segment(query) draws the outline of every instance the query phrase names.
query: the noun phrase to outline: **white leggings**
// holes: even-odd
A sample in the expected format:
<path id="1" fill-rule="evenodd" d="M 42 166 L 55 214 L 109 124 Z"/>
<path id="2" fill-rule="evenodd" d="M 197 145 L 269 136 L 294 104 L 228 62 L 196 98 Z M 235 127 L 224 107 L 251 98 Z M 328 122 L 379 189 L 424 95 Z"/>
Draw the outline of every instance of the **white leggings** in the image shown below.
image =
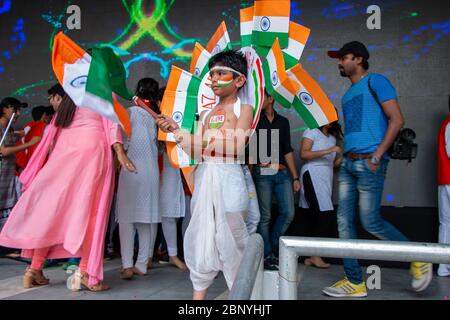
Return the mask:
<path id="1" fill-rule="evenodd" d="M 119 229 L 122 263 L 124 269 L 133 267 L 134 244 L 135 232 L 137 231 L 139 239 L 139 247 L 137 260 L 135 266 L 141 273 L 147 273 L 147 265 L 149 258 L 153 256 L 153 250 L 155 242 L 157 230 L 157 224 L 155 223 L 150 224 L 146 223 L 119 223 Z"/>
<path id="2" fill-rule="evenodd" d="M 446 244 L 450 244 L 450 185 L 442 185 L 438 187 L 439 205 L 439 219 L 440 223 L 439 232 L 439 243 Z M 447 264 L 446 267 L 450 270 L 450 264 Z"/>
<path id="3" fill-rule="evenodd" d="M 170 257 L 176 256 L 178 255 L 177 248 L 177 218 L 174 218 L 162 217 L 161 221 L 164 237 L 166 241 L 168 250 L 168 253 Z"/>

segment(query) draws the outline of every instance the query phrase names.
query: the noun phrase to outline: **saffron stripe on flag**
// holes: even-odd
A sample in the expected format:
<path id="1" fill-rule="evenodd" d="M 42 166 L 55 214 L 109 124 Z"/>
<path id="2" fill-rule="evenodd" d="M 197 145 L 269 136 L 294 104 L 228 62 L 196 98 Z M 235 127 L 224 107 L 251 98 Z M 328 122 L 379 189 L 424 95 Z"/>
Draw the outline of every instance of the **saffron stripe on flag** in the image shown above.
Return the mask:
<path id="1" fill-rule="evenodd" d="M 317 124 L 315 124 L 311 121 L 307 122 L 307 125 L 311 128 L 319 127 L 338 120 L 336 109 L 330 100 L 314 79 L 309 74 L 309 73 L 298 64 L 287 71 L 288 76 L 299 84 L 299 89 L 296 94 L 299 101 L 310 113 Z"/>
<path id="2" fill-rule="evenodd" d="M 252 7 L 245 8 L 240 10 L 240 31 L 241 47 L 251 46 L 252 42 L 253 20 L 253 16 L 254 6 L 250 6 Z"/>
<path id="3" fill-rule="evenodd" d="M 254 13 L 255 16 L 277 16 L 290 18 L 290 0 L 255 0 L 254 4 L 255 8 Z"/>
<path id="4" fill-rule="evenodd" d="M 289 35 L 288 44 L 287 48 L 283 49 L 284 57 L 285 61 L 286 69 L 289 69 L 299 62 L 304 49 L 310 34 L 310 29 L 307 28 L 299 24 L 295 23 L 291 21 L 289 25 Z"/>
<path id="5" fill-rule="evenodd" d="M 229 35 L 224 21 L 223 20 L 209 41 L 206 47 L 207 51 L 214 55 L 227 49 L 231 49 L 231 43 Z"/>
<path id="6" fill-rule="evenodd" d="M 202 79 L 203 77 L 209 69 L 208 66 L 209 59 L 211 58 L 211 54 L 197 42 L 194 47 L 193 54 L 190 66 L 190 73 Z"/>

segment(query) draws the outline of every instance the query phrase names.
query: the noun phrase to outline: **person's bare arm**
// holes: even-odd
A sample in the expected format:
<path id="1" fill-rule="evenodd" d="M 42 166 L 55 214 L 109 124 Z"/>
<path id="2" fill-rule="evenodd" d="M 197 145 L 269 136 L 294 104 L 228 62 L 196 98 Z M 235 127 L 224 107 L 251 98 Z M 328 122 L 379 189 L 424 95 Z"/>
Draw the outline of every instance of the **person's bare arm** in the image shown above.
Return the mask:
<path id="1" fill-rule="evenodd" d="M 0 154 L 1 154 L 6 157 L 7 156 L 16 154 L 23 150 L 24 150 L 34 145 L 40 141 L 41 139 L 41 137 L 35 136 L 28 142 L 21 145 L 16 146 L 4 147 L 0 147 Z"/>
<path id="2" fill-rule="evenodd" d="M 391 146 L 395 140 L 399 132 L 404 125 L 405 121 L 399 105 L 397 99 L 393 99 L 382 103 L 382 109 L 389 121 L 389 124 L 383 140 L 374 153 L 374 155 L 380 159 Z"/>
<path id="3" fill-rule="evenodd" d="M 300 154 L 300 158 L 305 161 L 308 161 L 319 158 L 325 155 L 329 154 L 333 152 L 340 153 L 342 152 L 342 150 L 339 146 L 335 146 L 324 150 L 316 151 L 311 151 L 313 144 L 313 140 L 312 140 L 308 138 L 303 138 L 301 141 Z"/>
<path id="4" fill-rule="evenodd" d="M 285 155 L 284 156 L 289 170 L 293 178 L 293 189 L 295 193 L 299 191 L 300 191 L 301 186 L 299 177 L 297 169 L 295 164 L 294 153 L 292 152 L 290 152 Z"/>
<path id="5" fill-rule="evenodd" d="M 117 142 L 113 144 L 113 149 L 115 150 L 117 157 L 118 162 L 119 160 L 120 165 L 126 169 L 130 172 L 135 173 L 137 173 L 137 169 L 133 163 L 128 157 L 126 153 L 122 143 Z"/>

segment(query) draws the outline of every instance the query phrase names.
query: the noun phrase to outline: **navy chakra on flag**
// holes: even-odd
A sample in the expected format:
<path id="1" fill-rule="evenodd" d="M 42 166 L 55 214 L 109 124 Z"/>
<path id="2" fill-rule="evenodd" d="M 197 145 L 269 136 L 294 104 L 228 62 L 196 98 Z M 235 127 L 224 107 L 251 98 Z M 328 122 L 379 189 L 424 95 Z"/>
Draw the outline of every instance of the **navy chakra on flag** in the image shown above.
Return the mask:
<path id="1" fill-rule="evenodd" d="M 314 101 L 312 97 L 309 93 L 305 92 L 301 92 L 299 95 L 300 100 L 301 100 L 304 105 L 309 105 L 313 104 Z"/>
<path id="2" fill-rule="evenodd" d="M 72 86 L 74 88 L 81 88 L 85 86 L 87 82 L 87 78 L 89 78 L 85 75 L 83 76 L 79 76 L 74 79 L 70 82 L 70 86 Z"/>
<path id="3" fill-rule="evenodd" d="M 178 112 L 174 112 L 172 116 L 173 120 L 177 123 L 181 123 L 183 119 L 183 116 L 181 112 L 177 111 Z"/>
<path id="4" fill-rule="evenodd" d="M 199 75 L 200 77 L 200 69 L 197 67 L 196 66 L 194 73 L 194 75 L 198 77 Z"/>
<path id="5" fill-rule="evenodd" d="M 221 52 L 221 48 L 219 44 L 217 44 L 214 48 L 211 53 L 213 55 L 215 55 Z"/>
<path id="6" fill-rule="evenodd" d="M 265 16 L 261 18 L 260 25 L 261 30 L 265 32 L 269 30 L 271 25 L 270 19 L 267 17 Z"/>
<path id="7" fill-rule="evenodd" d="M 275 71 L 272 73 L 271 82 L 272 80 L 272 85 L 275 87 L 278 83 L 278 76 L 277 71 Z"/>

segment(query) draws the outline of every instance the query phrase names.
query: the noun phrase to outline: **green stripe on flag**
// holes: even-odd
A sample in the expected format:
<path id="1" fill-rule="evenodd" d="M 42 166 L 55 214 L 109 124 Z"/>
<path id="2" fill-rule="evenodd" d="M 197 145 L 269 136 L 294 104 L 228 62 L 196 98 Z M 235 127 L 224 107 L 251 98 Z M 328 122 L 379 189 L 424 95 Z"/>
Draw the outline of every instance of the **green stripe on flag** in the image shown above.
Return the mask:
<path id="1" fill-rule="evenodd" d="M 270 69 L 267 62 L 263 64 L 263 69 L 265 81 L 265 87 L 267 91 L 274 100 L 275 100 L 281 105 L 286 108 L 290 108 L 291 107 L 291 103 L 284 97 L 276 91 L 272 84 L 271 78 L 272 80 Z"/>
<path id="2" fill-rule="evenodd" d="M 255 70 L 254 69 L 252 75 L 255 86 L 255 104 L 253 107 L 253 116 L 254 118 L 258 109 L 259 101 L 259 87 L 258 83 L 257 75 Z"/>
<path id="3" fill-rule="evenodd" d="M 241 36 L 241 49 L 242 47 L 251 46 L 252 42 L 252 34 L 247 34 L 249 35 L 245 35 Z"/>
<path id="4" fill-rule="evenodd" d="M 198 100 L 198 96 L 199 88 L 201 83 L 201 79 L 193 75 L 192 75 L 188 86 L 187 93 L 185 109 L 184 113 L 183 118 L 182 128 L 190 131 L 191 133 L 193 130 L 193 126 L 195 119 L 195 114 L 197 111 Z"/>
<path id="5" fill-rule="evenodd" d="M 86 91 L 100 97 L 105 100 L 112 102 L 112 92 L 113 92 L 125 99 L 131 100 L 133 95 L 130 92 L 126 86 L 126 71 L 120 59 L 113 51 L 110 47 L 92 48 L 92 59 L 89 71 L 86 87 Z"/>
<path id="6" fill-rule="evenodd" d="M 312 115 L 307 108 L 303 104 L 298 97 L 294 98 L 293 106 L 299 115 L 310 129 L 318 128 L 319 126 L 318 124 Z"/>
<path id="7" fill-rule="evenodd" d="M 288 45 L 288 33 L 269 32 L 265 32 L 253 30 L 252 36 L 252 40 L 253 44 L 255 44 L 259 46 L 272 47 L 273 43 L 278 36 L 279 43 L 281 48 L 283 49 L 287 47 Z"/>
<path id="8" fill-rule="evenodd" d="M 285 62 L 285 66 L 286 70 L 288 70 L 294 66 L 299 63 L 299 60 L 298 60 L 290 55 L 284 52 L 283 53 L 284 60 Z"/>
<path id="9" fill-rule="evenodd" d="M 268 54 L 271 49 L 271 47 L 257 46 L 256 45 L 255 50 L 260 58 L 266 60 L 266 58 Z"/>

